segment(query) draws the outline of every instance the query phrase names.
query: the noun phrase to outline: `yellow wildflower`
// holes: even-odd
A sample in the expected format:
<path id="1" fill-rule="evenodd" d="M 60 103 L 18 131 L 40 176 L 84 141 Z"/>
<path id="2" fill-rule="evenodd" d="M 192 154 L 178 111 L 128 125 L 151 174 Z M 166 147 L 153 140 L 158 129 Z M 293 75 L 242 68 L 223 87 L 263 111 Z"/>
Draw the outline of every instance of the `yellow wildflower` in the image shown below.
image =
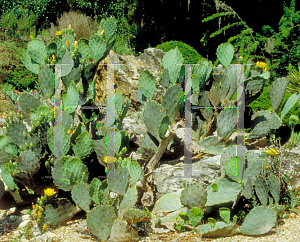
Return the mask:
<path id="1" fill-rule="evenodd" d="M 76 47 L 78 47 L 78 42 L 76 40 L 74 43 L 75 48 Z"/>
<path id="2" fill-rule="evenodd" d="M 46 196 L 51 196 L 57 193 L 53 190 L 55 189 L 49 188 L 48 188 L 44 190 Z"/>
<path id="3" fill-rule="evenodd" d="M 75 130 L 73 130 L 72 132 L 74 135 Z"/>
<path id="4" fill-rule="evenodd" d="M 42 229 L 45 231 L 47 228 L 47 224 L 46 223 L 44 224 Z"/>
<path id="5" fill-rule="evenodd" d="M 266 68 L 267 64 L 263 62 L 257 62 L 256 65 L 257 67 L 262 68 Z"/>
<path id="6" fill-rule="evenodd" d="M 70 128 L 67 132 L 69 134 L 71 132 Z"/>
<path id="7" fill-rule="evenodd" d="M 62 31 L 56 31 L 56 35 L 62 35 Z"/>
<path id="8" fill-rule="evenodd" d="M 100 35 L 103 35 L 104 33 L 104 29 L 100 31 Z"/>
<path id="9" fill-rule="evenodd" d="M 66 45 L 69 46 L 69 40 L 66 40 Z"/>
<path id="10" fill-rule="evenodd" d="M 52 56 L 52 60 L 55 61 L 56 61 L 56 58 L 54 54 Z"/>
<path id="11" fill-rule="evenodd" d="M 71 24 L 69 24 L 69 29 L 71 29 Z"/>
<path id="12" fill-rule="evenodd" d="M 37 209 L 36 208 L 36 206 L 34 205 L 32 205 L 33 210 Z"/>
<path id="13" fill-rule="evenodd" d="M 106 156 L 104 159 L 104 162 L 107 163 L 113 163 L 115 161 L 115 157 Z"/>
<path id="14" fill-rule="evenodd" d="M 39 211 L 43 212 L 44 210 L 42 206 L 40 206 L 39 209 Z"/>
<path id="15" fill-rule="evenodd" d="M 271 149 L 266 152 L 271 155 L 276 155 L 277 153 L 278 152 L 274 149 Z"/>

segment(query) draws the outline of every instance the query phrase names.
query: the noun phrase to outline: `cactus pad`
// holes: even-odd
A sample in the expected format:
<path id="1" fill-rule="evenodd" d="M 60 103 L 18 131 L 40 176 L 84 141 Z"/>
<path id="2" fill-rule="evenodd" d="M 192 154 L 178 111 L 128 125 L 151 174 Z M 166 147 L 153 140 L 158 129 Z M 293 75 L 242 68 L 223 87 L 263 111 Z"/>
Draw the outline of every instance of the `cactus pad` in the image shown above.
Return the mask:
<path id="1" fill-rule="evenodd" d="M 270 207 L 265 207 L 261 206 L 259 207 L 253 208 L 250 212 L 246 217 L 241 227 L 240 226 L 240 231 L 242 234 L 251 235 L 259 235 L 264 234 L 268 232 L 275 226 L 276 220 L 276 212 Z"/>
<path id="2" fill-rule="evenodd" d="M 207 199 L 207 193 L 205 189 L 199 184 L 188 184 L 186 188 L 185 187 L 181 194 L 180 200 L 183 205 L 189 208 L 196 207 L 202 208 L 205 206 Z"/>
<path id="3" fill-rule="evenodd" d="M 87 225 L 90 231 L 101 240 L 106 240 L 110 237 L 111 230 L 113 223 L 117 218 L 113 207 L 109 205 L 101 205 L 94 207 L 87 215 Z"/>

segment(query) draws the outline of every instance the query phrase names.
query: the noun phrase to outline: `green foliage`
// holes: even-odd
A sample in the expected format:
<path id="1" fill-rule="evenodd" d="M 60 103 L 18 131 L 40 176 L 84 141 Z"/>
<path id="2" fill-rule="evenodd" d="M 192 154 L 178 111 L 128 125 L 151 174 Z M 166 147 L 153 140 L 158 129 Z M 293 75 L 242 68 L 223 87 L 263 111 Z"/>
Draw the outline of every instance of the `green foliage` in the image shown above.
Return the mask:
<path id="1" fill-rule="evenodd" d="M 13 85 L 6 83 L 0 85 L 2 92 L 6 95 L 10 95 L 14 89 Z"/>
<path id="2" fill-rule="evenodd" d="M 13 71 L 14 72 L 9 73 L 7 77 L 4 81 L 9 84 L 13 85 L 17 89 L 21 90 L 25 90 L 28 88 L 32 89 L 36 88 L 36 82 L 38 78 L 38 76 L 27 69 L 23 67 L 19 66 Z"/>
<path id="3" fill-rule="evenodd" d="M 278 24 L 280 33 L 276 33 L 270 26 L 264 25 L 262 29 L 262 35 L 253 31 L 235 12 L 232 8 L 228 6 L 227 11 L 218 13 L 210 16 L 202 21 L 203 23 L 222 16 L 235 15 L 238 17 L 239 21 L 234 23 L 230 23 L 211 34 L 208 38 L 212 38 L 228 29 L 232 29 L 236 26 L 240 25 L 243 26 L 240 33 L 229 38 L 228 42 L 233 44 L 238 55 L 242 57 L 245 63 L 248 59 L 255 60 L 254 62 L 263 61 L 267 63 L 271 76 L 271 80 L 288 75 L 288 64 L 296 65 L 300 60 L 299 35 L 300 15 L 300 11 L 295 12 L 295 0 L 291 0 L 290 7 L 287 7 L 286 1 L 283 5 L 284 13 Z M 208 42 L 202 39 L 201 42 Z"/>
<path id="4" fill-rule="evenodd" d="M 181 53 L 184 59 L 183 63 L 186 64 L 194 64 L 196 63 L 203 58 L 197 51 L 187 44 L 184 43 L 180 41 L 168 41 L 157 46 L 155 47 L 162 50 L 165 52 L 167 52 L 178 47 L 179 52 Z"/>
<path id="5" fill-rule="evenodd" d="M 117 40 L 113 48 L 112 49 L 116 54 L 125 55 L 130 55 L 132 54 L 132 50 L 128 47 L 128 45 L 125 40 L 121 38 L 118 35 Z"/>
<path id="6" fill-rule="evenodd" d="M 21 16 L 18 17 L 15 11 L 16 10 L 11 10 L 11 11 L 4 14 L 1 17 L 0 26 L 1 24 L 1 30 L 5 30 L 5 32 L 8 37 L 15 38 L 19 38 L 22 36 L 29 36 L 30 32 L 30 28 L 31 30 L 35 26 L 37 19 L 37 17 L 31 10 L 28 15 L 28 13 L 23 12 Z"/>
<path id="7" fill-rule="evenodd" d="M 254 111 L 268 110 L 271 109 L 272 111 L 272 107 L 270 99 L 270 85 L 269 81 L 266 81 L 266 83 L 262 93 L 261 94 L 258 98 L 258 99 L 252 102 L 249 106 L 249 107 L 253 108 Z M 285 115 L 283 119 L 283 123 L 284 125 L 288 125 L 288 121 L 290 116 L 293 115 L 299 116 L 300 114 L 300 105 L 298 101 L 289 112 Z M 285 103 L 291 95 L 287 91 L 284 96 L 283 101 L 279 109 L 278 115 L 280 116 L 282 110 L 281 110 Z"/>

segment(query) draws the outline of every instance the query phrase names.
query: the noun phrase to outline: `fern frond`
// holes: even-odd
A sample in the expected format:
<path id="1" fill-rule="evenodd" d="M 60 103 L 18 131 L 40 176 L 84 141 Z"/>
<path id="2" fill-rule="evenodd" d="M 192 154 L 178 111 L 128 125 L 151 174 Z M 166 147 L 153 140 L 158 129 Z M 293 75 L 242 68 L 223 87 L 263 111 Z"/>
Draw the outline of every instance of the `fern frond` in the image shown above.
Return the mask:
<path id="1" fill-rule="evenodd" d="M 207 22 L 214 19 L 222 16 L 233 15 L 236 13 L 232 12 L 220 12 L 222 13 L 217 13 L 210 16 L 202 20 L 202 23 Z"/>
<path id="2" fill-rule="evenodd" d="M 214 38 L 213 37 L 220 34 L 226 30 L 234 26 L 241 25 L 244 23 L 240 22 L 235 22 L 235 23 L 227 25 L 224 27 L 217 31 L 216 31 L 210 35 L 210 38 Z"/>

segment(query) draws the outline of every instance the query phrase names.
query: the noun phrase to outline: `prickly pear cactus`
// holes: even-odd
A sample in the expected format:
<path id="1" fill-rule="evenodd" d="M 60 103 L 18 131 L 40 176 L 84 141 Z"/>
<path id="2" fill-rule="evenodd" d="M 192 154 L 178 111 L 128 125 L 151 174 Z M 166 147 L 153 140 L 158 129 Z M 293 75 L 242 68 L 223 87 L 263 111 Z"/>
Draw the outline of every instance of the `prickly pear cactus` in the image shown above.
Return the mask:
<path id="1" fill-rule="evenodd" d="M 268 232 L 275 226 L 276 220 L 276 212 L 272 209 L 273 208 L 260 206 L 260 207 L 253 208 L 250 212 L 246 217 L 240 229 L 240 233 L 248 235 L 259 235 L 264 234 Z"/>

